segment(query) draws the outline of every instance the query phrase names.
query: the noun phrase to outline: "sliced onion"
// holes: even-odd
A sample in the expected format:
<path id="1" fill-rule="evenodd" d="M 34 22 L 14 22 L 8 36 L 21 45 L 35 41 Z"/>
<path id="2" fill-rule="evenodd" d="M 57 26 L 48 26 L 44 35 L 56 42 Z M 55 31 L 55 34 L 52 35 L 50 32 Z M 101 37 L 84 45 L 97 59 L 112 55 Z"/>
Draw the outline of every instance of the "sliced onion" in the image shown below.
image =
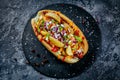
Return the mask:
<path id="1" fill-rule="evenodd" d="M 73 43 L 77 43 L 76 39 L 75 41 L 74 39 Z"/>
<path id="2" fill-rule="evenodd" d="M 56 34 L 55 32 L 54 36 L 57 40 L 58 37 L 57 32 Z"/>
<path id="3" fill-rule="evenodd" d="M 55 27 L 55 31 L 57 32 L 58 31 L 58 27 Z"/>
<path id="4" fill-rule="evenodd" d="M 58 27 L 53 27 L 52 30 L 53 32 L 57 32 L 58 31 Z"/>
<path id="5" fill-rule="evenodd" d="M 62 30 L 61 33 L 63 35 L 67 32 L 64 30 Z"/>
<path id="6" fill-rule="evenodd" d="M 44 28 L 47 29 L 47 26 L 45 21 Z"/>

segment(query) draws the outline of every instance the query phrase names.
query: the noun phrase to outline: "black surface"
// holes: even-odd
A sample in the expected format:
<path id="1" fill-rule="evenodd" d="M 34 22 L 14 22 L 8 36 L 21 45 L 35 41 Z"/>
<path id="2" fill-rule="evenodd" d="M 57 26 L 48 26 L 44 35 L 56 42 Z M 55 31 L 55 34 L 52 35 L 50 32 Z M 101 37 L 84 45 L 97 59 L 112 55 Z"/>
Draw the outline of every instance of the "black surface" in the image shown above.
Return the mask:
<path id="1" fill-rule="evenodd" d="M 89 45 L 89 50 L 86 56 L 77 63 L 73 64 L 68 64 L 63 62 L 59 60 L 44 47 L 38 40 L 34 34 L 33 30 L 32 29 L 30 21 L 31 19 L 32 18 L 36 16 L 36 13 L 31 17 L 26 26 L 23 34 L 22 45 L 23 43 L 23 48 L 25 55 L 27 59 L 34 68 L 39 72 L 50 77 L 61 78 L 69 78 L 74 76 L 78 76 L 91 66 L 95 59 L 98 55 L 96 55 L 101 53 L 101 33 L 96 21 L 93 18 L 90 14 L 80 7 L 74 5 L 68 4 L 53 4 L 48 6 L 47 6 L 41 9 L 47 9 L 56 10 L 61 12 L 67 16 L 77 24 L 81 30 L 82 30 L 86 37 L 88 41 Z M 44 64 L 42 64 L 42 60 L 43 62 L 45 58 L 46 59 L 49 60 Z M 41 10 L 40 8 L 38 11 Z"/>

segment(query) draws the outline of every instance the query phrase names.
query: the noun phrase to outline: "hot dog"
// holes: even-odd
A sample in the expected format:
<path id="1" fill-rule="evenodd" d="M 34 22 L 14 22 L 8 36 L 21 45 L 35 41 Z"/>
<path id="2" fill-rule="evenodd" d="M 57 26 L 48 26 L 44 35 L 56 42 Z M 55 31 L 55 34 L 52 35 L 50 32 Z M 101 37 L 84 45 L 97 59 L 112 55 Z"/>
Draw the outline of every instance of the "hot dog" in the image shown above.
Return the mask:
<path id="1" fill-rule="evenodd" d="M 33 18 L 31 20 L 31 24 L 34 32 L 39 41 L 55 56 L 60 60 L 67 63 L 75 63 L 77 62 L 87 53 L 88 49 L 89 45 L 88 47 L 88 43 L 86 39 L 86 38 L 83 33 L 78 27 L 75 23 L 66 16 L 60 12 L 59 11 L 51 10 L 40 10 L 42 11 L 38 11 L 37 15 Z"/>

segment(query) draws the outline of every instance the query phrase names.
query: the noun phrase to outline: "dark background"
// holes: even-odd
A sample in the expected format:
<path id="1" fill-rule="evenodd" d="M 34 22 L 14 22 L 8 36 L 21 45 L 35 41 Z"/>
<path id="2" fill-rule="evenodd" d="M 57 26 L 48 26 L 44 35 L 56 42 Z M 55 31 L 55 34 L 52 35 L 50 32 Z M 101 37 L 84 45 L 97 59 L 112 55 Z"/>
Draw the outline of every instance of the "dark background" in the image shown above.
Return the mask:
<path id="1" fill-rule="evenodd" d="M 120 4 L 120 0 L 100 0 L 102 1 L 96 0 L 0 0 L 0 80 L 39 80 L 44 79 L 42 80 L 49 79 L 53 80 L 56 78 L 50 78 L 43 75 L 33 69 L 30 65 L 26 64 L 26 60 L 22 47 L 22 35 L 25 27 L 28 21 L 33 14 L 38 10 L 44 7 L 45 6 L 55 3 L 67 3 L 77 5 L 77 6 L 82 7 L 87 11 L 98 21 L 100 30 L 101 30 L 102 40 L 102 45 L 104 45 L 104 47 L 102 47 L 102 51 L 99 55 L 94 63 L 86 70 L 81 74 L 78 76 L 71 78 L 71 80 L 120 80 Z"/>

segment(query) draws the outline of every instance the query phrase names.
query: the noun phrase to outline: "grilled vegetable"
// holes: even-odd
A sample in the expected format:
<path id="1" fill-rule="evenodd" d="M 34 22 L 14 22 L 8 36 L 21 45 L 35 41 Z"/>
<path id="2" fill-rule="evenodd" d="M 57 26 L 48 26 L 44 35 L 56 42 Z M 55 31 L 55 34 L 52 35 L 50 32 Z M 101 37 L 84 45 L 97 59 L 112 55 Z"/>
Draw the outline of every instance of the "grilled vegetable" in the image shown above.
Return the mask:
<path id="1" fill-rule="evenodd" d="M 73 56 L 73 53 L 70 46 L 68 46 L 66 50 L 67 55 L 72 56 Z"/>
<path id="2" fill-rule="evenodd" d="M 50 36 L 49 38 L 52 44 L 53 43 L 55 46 L 60 47 L 64 47 L 64 44 L 58 40 Z"/>

